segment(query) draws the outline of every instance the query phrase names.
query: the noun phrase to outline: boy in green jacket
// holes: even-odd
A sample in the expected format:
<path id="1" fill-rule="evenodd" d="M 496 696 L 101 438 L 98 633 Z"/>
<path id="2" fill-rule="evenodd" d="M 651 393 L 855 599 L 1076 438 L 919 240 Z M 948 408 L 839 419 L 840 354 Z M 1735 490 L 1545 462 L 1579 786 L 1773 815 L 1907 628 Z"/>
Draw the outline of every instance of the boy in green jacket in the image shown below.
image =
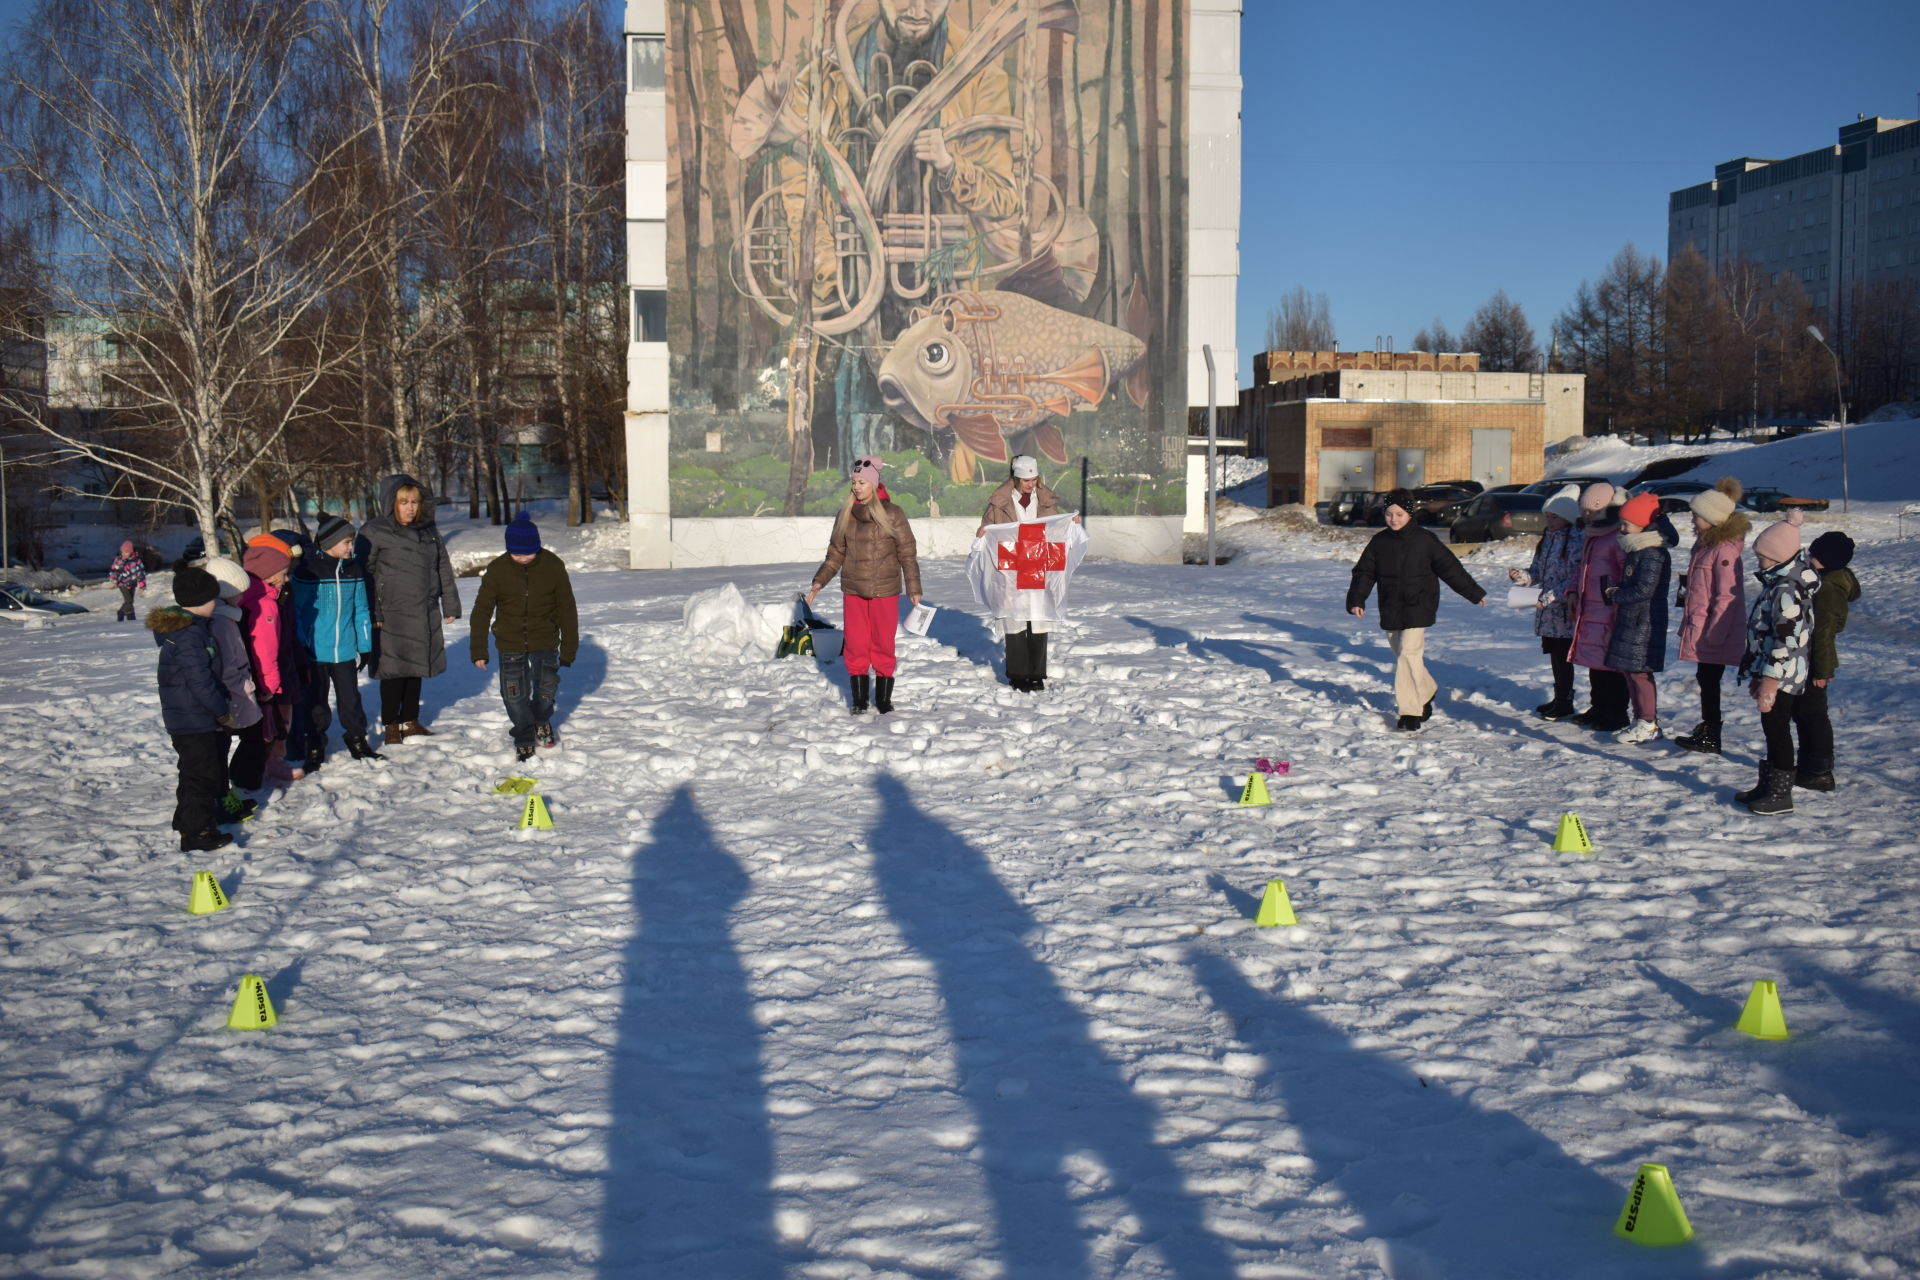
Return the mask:
<path id="1" fill-rule="evenodd" d="M 1850 604 L 1860 598 L 1861 586 L 1849 567 L 1856 546 L 1847 535 L 1836 530 L 1819 535 L 1807 550 L 1813 567 L 1821 574 L 1821 586 L 1813 601 L 1814 622 L 1809 652 L 1810 682 L 1805 698 L 1813 702 L 1812 724 L 1803 733 L 1795 780 L 1796 786 L 1817 791 L 1834 791 L 1834 736 L 1829 715 L 1827 687 L 1838 668 L 1836 638 L 1847 626 Z"/>
<path id="2" fill-rule="evenodd" d="M 538 529 L 524 510 L 505 529 L 506 552 L 487 565 L 472 612 L 470 648 L 475 667 L 487 669 L 489 623 L 501 657 L 500 690 L 509 718 L 518 761 L 528 760 L 538 748 L 555 749 L 559 744 L 551 722 L 559 680 L 559 668 L 571 665 L 578 648 L 578 615 L 569 577 L 562 559 L 541 547 Z"/>

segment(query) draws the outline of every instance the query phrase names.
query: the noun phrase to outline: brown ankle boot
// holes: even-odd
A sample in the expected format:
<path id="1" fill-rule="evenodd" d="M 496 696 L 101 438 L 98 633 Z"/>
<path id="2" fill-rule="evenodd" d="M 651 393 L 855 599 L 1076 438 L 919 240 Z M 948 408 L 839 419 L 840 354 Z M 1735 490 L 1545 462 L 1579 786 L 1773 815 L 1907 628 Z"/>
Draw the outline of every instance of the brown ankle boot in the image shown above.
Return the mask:
<path id="1" fill-rule="evenodd" d="M 384 728 L 384 744 L 393 745 L 401 743 L 405 736 L 403 727 L 399 725 L 389 725 Z"/>
<path id="2" fill-rule="evenodd" d="M 400 727 L 400 731 L 403 737 L 422 736 L 432 736 L 433 732 L 417 720 L 412 720 L 403 723 Z"/>

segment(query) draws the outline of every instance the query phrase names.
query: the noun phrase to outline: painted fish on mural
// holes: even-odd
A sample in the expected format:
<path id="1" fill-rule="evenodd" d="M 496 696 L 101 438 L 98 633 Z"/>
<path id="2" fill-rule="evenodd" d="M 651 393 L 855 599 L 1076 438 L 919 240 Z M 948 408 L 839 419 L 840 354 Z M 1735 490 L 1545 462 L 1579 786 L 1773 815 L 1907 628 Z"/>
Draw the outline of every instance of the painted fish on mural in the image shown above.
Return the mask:
<path id="1" fill-rule="evenodd" d="M 921 430 L 952 429 L 971 470 L 971 455 L 1002 463 L 1018 452 L 1033 451 L 1060 465 L 1067 462 L 1064 437 L 1052 418 L 1099 406 L 1116 382 L 1122 382 L 1136 406 L 1146 404 L 1144 341 L 1125 330 L 1045 304 L 1022 294 L 1000 291 L 960 291 L 937 296 L 895 340 L 878 369 L 878 387 L 887 407 Z"/>

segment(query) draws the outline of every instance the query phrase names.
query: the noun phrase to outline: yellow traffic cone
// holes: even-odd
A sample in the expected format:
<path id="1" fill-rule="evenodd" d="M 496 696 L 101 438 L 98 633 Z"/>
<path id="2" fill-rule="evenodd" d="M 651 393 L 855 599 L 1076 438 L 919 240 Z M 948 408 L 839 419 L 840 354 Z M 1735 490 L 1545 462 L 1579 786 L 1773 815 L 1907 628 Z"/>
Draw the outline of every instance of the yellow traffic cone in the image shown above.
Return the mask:
<path id="1" fill-rule="evenodd" d="M 258 974 L 247 974 L 242 977 L 228 1021 L 228 1029 L 263 1029 L 273 1027 L 277 1022 L 277 1016 L 263 980 Z"/>
<path id="2" fill-rule="evenodd" d="M 1250 774 L 1239 801 L 1240 806 L 1271 805 L 1271 800 L 1267 788 L 1264 774 L 1256 770 Z"/>
<path id="3" fill-rule="evenodd" d="M 552 829 L 553 824 L 543 798 L 536 792 L 527 796 L 519 826 L 520 830 L 530 828 L 544 830 Z"/>
<path id="4" fill-rule="evenodd" d="M 1298 923 L 1283 880 L 1277 879 L 1268 880 L 1256 918 L 1256 926 L 1261 927 L 1292 926 Z"/>
<path id="5" fill-rule="evenodd" d="M 211 871 L 202 870 L 195 873 L 191 886 L 189 906 L 190 913 L 197 915 L 209 914 L 229 908 L 230 903 Z"/>
<path id="6" fill-rule="evenodd" d="M 1773 1040 L 1786 1040 L 1789 1036 L 1778 994 L 1776 982 L 1769 980 L 1756 980 L 1751 990 L 1736 1026 L 1738 1030 L 1757 1038 Z"/>
<path id="7" fill-rule="evenodd" d="M 1644 1162 L 1640 1167 L 1614 1230 L 1615 1235 L 1634 1242 L 1652 1246 L 1681 1244 L 1692 1238 L 1693 1232 L 1665 1165 Z"/>
<path id="8" fill-rule="evenodd" d="M 1561 819 L 1553 846 L 1554 852 L 1576 852 L 1584 855 L 1591 852 L 1594 847 L 1587 834 L 1582 821 L 1575 813 L 1567 812 Z"/>
<path id="9" fill-rule="evenodd" d="M 521 777 L 509 777 L 495 786 L 493 794 L 502 795 L 523 795 L 532 792 L 537 785 L 537 780 Z"/>

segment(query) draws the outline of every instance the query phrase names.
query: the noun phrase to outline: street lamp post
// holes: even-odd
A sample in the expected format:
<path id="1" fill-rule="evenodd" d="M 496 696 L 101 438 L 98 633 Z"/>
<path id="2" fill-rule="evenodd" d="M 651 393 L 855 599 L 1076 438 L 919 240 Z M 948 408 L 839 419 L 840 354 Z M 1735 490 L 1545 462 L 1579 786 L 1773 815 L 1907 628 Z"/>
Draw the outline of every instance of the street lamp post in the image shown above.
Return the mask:
<path id="1" fill-rule="evenodd" d="M 1826 342 L 1820 329 L 1814 325 L 1808 325 L 1806 331 L 1829 355 L 1833 363 L 1836 387 L 1836 396 L 1839 403 L 1839 428 L 1842 470 L 1843 512 L 1850 511 L 1849 474 L 1846 435 L 1846 404 L 1843 391 L 1841 370 L 1837 356 Z"/>

